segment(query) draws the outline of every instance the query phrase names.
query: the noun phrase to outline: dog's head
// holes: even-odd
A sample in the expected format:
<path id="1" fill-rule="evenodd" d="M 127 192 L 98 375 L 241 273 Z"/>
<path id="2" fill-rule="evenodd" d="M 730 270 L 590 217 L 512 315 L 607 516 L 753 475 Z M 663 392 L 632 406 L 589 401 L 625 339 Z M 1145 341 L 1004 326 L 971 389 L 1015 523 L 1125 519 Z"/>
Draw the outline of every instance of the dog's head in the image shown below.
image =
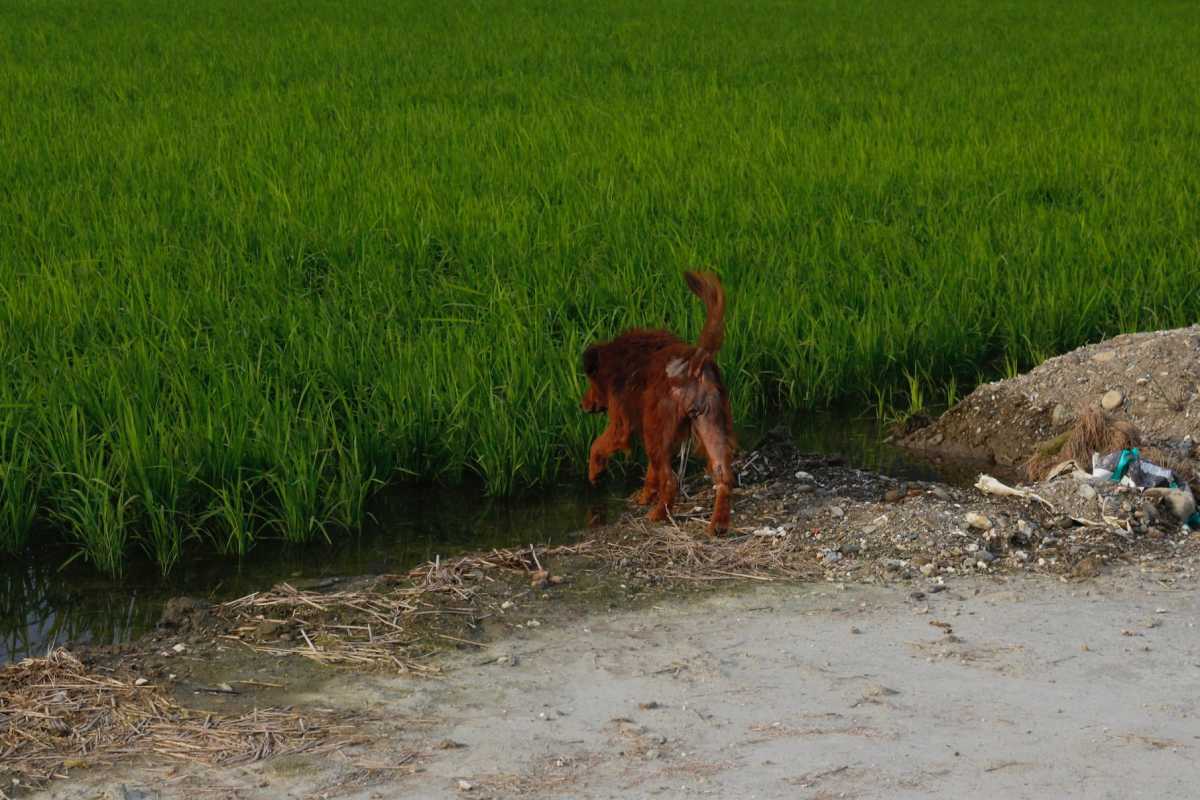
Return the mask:
<path id="1" fill-rule="evenodd" d="M 580 404 L 583 411 L 593 414 L 605 413 L 608 409 L 605 402 L 606 393 L 602 391 L 598 383 L 598 375 L 600 370 L 601 350 L 599 346 L 595 345 L 589 347 L 584 351 L 583 360 L 584 371 L 588 378 L 588 387 L 584 394 Z"/>

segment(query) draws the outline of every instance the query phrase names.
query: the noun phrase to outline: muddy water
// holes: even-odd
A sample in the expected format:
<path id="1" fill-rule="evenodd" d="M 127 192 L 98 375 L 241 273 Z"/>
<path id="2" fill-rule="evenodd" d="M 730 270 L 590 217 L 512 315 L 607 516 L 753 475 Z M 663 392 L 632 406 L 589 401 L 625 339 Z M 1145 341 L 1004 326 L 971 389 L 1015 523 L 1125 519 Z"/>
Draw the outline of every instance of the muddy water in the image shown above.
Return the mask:
<path id="1" fill-rule="evenodd" d="M 489 499 L 476 489 L 400 488 L 379 496 L 372 510 L 377 522 L 359 536 L 338 538 L 332 545 L 292 547 L 263 542 L 242 562 L 208 556 L 188 557 L 168 579 L 162 579 L 152 563 L 133 563 L 121 582 L 102 578 L 78 561 L 62 568 L 70 552 L 54 553 L 36 558 L 12 559 L 0 566 L 0 663 L 46 652 L 49 647 L 70 642 L 117 643 L 135 638 L 155 625 L 165 599 L 182 594 L 221 600 L 264 589 L 281 580 L 304 581 L 325 577 L 401 571 L 439 555 L 448 556 L 467 550 L 565 542 L 597 516 L 610 518 L 621 512 L 638 470 L 634 468 L 597 490 L 580 482 L 559 485 L 537 495 L 507 499 Z M 883 442 L 879 428 L 874 422 L 823 415 L 805 415 L 789 424 L 796 442 L 804 451 L 843 455 L 854 466 L 909 479 L 932 480 L 948 477 L 944 470 Z M 740 436 L 743 446 L 752 447 L 759 432 L 747 429 Z"/>

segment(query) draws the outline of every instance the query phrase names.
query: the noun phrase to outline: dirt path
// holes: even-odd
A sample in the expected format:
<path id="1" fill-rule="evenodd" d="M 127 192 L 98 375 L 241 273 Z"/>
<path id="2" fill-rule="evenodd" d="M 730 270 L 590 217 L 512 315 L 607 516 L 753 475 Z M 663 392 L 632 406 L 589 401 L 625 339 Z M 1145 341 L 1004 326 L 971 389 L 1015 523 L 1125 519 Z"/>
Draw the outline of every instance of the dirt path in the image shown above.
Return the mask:
<path id="1" fill-rule="evenodd" d="M 455 656 L 445 679 L 423 680 L 339 672 L 317 689 L 291 698 L 296 704 L 364 710 L 375 717 L 373 742 L 340 756 L 282 758 L 221 772 L 142 765 L 75 773 L 40 796 L 68 798 L 550 797 L 905 798 L 971 794 L 977 797 L 1195 798 L 1200 750 L 1200 597 L 1194 577 L 1168 586 L 1128 568 L 1089 582 L 1069 583 L 1041 576 L 960 580 L 942 592 L 918 598 L 902 587 L 820 584 L 771 585 L 629 610 L 591 613 L 570 624 L 527 627 L 497 644 Z"/>

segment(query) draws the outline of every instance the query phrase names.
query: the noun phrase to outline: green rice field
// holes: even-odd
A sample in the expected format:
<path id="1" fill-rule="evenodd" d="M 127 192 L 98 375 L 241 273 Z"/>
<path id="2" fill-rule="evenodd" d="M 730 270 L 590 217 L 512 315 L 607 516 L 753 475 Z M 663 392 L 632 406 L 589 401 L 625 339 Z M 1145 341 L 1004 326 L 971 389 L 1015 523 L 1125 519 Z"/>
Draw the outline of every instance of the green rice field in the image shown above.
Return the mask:
<path id="1" fill-rule="evenodd" d="M 579 475 L 599 421 L 579 413 L 582 347 L 632 324 L 666 325 L 694 337 L 703 315 L 679 273 L 706 264 L 721 273 L 730 295 L 729 335 L 721 359 L 740 421 L 761 420 L 778 410 L 832 407 L 862 412 L 951 399 L 969 386 L 1110 333 L 1194 323 L 1200 315 L 1200 3 L 1157 0 L 1133 3 L 1028 0 L 737 2 L 730 0 L 237 1 L 9 0 L 0 10 L 0 542 L 11 553 L 67 542 L 99 570 L 118 574 L 129 557 L 144 552 L 166 571 L 192 546 L 241 555 L 264 536 L 302 542 L 358 529 L 373 491 L 389 482 L 479 479 L 499 494 Z"/>

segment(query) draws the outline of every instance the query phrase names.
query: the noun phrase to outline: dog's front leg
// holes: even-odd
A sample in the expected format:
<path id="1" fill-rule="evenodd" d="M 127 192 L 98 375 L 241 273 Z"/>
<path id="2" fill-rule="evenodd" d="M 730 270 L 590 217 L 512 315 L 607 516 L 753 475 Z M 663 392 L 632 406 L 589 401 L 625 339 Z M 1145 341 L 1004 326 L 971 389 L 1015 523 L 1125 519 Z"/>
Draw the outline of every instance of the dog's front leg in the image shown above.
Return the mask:
<path id="1" fill-rule="evenodd" d="M 609 460 L 613 454 L 629 449 L 629 439 L 628 426 L 622 416 L 617 413 L 614 409 L 610 408 L 610 416 L 608 426 L 592 444 L 589 457 L 589 469 L 588 476 L 591 483 L 595 484 L 606 469 Z"/>

